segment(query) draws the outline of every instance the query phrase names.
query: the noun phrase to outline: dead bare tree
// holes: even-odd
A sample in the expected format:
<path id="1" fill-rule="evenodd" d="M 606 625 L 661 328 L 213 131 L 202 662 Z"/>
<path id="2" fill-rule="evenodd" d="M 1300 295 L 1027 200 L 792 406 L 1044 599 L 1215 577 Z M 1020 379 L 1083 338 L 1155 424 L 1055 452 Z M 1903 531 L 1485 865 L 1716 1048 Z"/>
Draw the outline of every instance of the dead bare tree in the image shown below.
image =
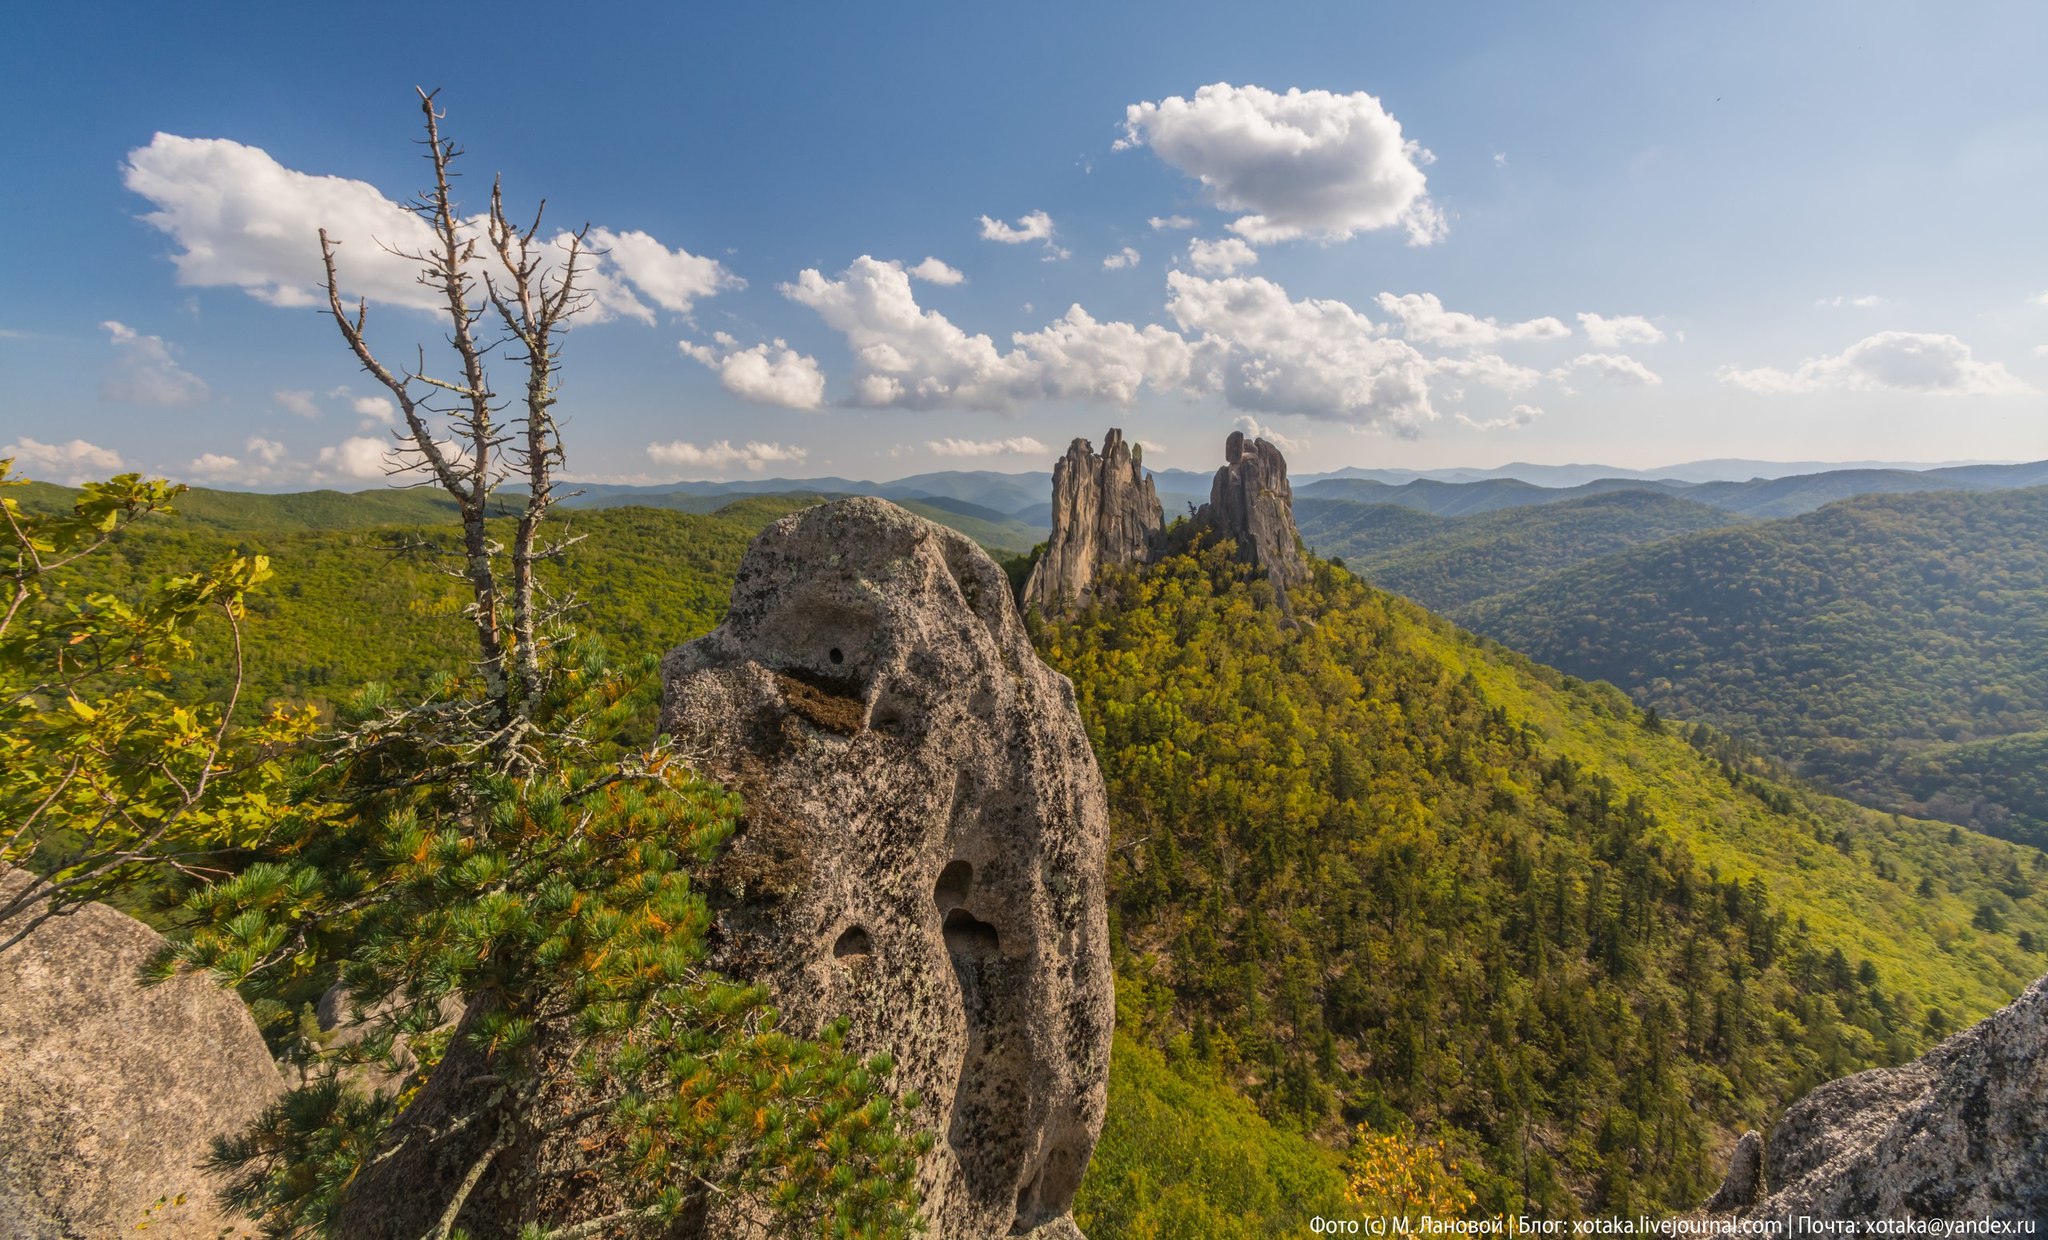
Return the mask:
<path id="1" fill-rule="evenodd" d="M 418 90 L 434 184 L 407 207 L 428 224 L 434 242 L 422 251 L 387 251 L 420 264 L 419 282 L 444 304 L 458 379 L 429 374 L 423 349 L 414 367 L 395 371 L 377 358 L 366 337 L 367 299 L 345 306 L 336 264 L 340 242 L 319 230 L 329 313 L 360 364 L 395 400 L 403 417 L 396 474 L 424 474 L 418 485 L 437 485 L 455 500 L 462 521 L 462 569 L 473 594 L 471 609 L 487 698 L 497 713 L 494 749 L 515 755 L 529 705 L 541 687 L 543 642 L 548 621 L 556 614 L 535 578 L 534 567 L 567 544 L 542 545 L 539 530 L 558 497 L 555 477 L 565 458 L 556 417 L 560 330 L 592 301 L 577 280 L 585 274 L 587 225 L 556 240 L 540 237 L 545 201 L 524 229 L 513 224 L 505 211 L 501 184 L 494 179 L 488 213 L 481 222 L 462 219 L 452 186 L 462 149 L 441 136 L 435 91 Z M 511 537 L 509 601 L 498 577 L 505 548 L 491 534 L 492 496 L 512 479 L 525 491 Z M 490 354 L 515 341 L 522 351 L 512 360 L 526 372 L 517 410 L 490 385 Z M 493 309 L 503 335 L 480 331 Z M 436 424 L 444 424 L 452 440 L 440 439 Z"/>

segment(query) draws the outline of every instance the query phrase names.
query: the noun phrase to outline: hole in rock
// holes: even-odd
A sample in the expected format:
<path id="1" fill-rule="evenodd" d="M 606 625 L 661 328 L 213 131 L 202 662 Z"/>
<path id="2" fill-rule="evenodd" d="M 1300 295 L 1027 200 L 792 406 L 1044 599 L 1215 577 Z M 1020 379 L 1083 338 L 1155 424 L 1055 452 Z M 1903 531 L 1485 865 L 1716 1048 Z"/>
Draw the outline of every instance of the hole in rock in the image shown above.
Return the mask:
<path id="1" fill-rule="evenodd" d="M 836 665 L 844 663 L 844 653 L 840 648 L 834 647 L 829 650 L 828 655 L 830 662 Z"/>
<path id="2" fill-rule="evenodd" d="M 872 951 L 872 944 L 870 935 L 864 928 L 856 925 L 849 928 L 840 935 L 833 948 L 835 958 L 845 960 L 869 956 Z"/>
<path id="3" fill-rule="evenodd" d="M 956 859 L 945 866 L 937 880 L 934 892 L 934 902 L 942 913 L 955 909 L 964 903 L 970 891 L 972 880 L 972 867 L 967 861 Z"/>
<path id="4" fill-rule="evenodd" d="M 1019 1189 L 1011 1235 L 1025 1235 L 1069 1210 L 1079 1185 L 1080 1171 L 1085 1165 L 1070 1144 L 1061 1141 L 1048 1150 L 1036 1174 L 1026 1179 Z"/>
<path id="5" fill-rule="evenodd" d="M 976 918 L 965 909 L 956 907 L 946 915 L 942 928 L 944 940 L 950 954 L 963 960 L 980 961 L 994 958 L 1000 951 L 1000 937 L 995 927 Z"/>

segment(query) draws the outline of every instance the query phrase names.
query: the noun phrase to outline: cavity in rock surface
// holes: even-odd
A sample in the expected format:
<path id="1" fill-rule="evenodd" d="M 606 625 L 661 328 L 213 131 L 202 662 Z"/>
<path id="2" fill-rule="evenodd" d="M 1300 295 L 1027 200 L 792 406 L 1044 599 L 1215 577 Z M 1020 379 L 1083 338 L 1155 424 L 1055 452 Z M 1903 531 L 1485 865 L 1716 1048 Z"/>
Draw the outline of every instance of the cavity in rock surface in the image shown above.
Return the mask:
<path id="1" fill-rule="evenodd" d="M 2048 978 L 2043 978 L 2005 1008 L 1938 1045 L 1919 1060 L 1894 1068 L 1872 1070 L 1819 1086 L 1793 1105 L 1764 1142 L 1760 1197 L 1745 1199 L 1741 1153 L 1722 1192 L 1706 1208 L 1759 1219 L 1791 1217 L 2048 1219 Z"/>
<path id="2" fill-rule="evenodd" d="M 1113 1007 L 1103 883 L 1107 826 L 1103 786 L 1068 684 L 1033 652 L 1000 569 L 971 541 L 878 499 L 854 499 L 804 510 L 769 527 L 742 560 L 726 620 L 713 634 L 672 651 L 664 664 L 664 724 L 704 770 L 743 794 L 747 819 L 712 876 L 725 901 L 714 964 L 731 974 L 764 982 L 798 1027 L 849 1016 L 851 1049 L 896 1056 L 894 1087 L 923 1095 L 913 1121 L 940 1137 L 918 1170 L 926 1217 L 935 1236 L 1077 1235 L 1067 1214 L 1103 1120 Z M 1117 436 L 1110 459 L 1128 461 Z"/>
<path id="3" fill-rule="evenodd" d="M 1094 454 L 1087 439 L 1076 438 L 1053 469 L 1051 531 L 1043 554 L 1026 585 L 1023 603 L 1055 616 L 1087 600 L 1103 567 L 1148 562 L 1157 552 L 1165 522 L 1154 484 L 1118 428 L 1106 434 L 1101 455 Z"/>
<path id="4" fill-rule="evenodd" d="M 185 975 L 157 985 L 143 985 L 139 974 L 164 943 L 154 931 L 110 906 L 88 904 L 41 924 L 21 942 L 0 953 L 0 1236 L 8 1240 L 97 1240 L 107 1236 L 194 1237 L 254 1234 L 217 1200 L 217 1182 L 202 1168 L 215 1138 L 239 1135 L 285 1087 L 258 1029 L 241 999 L 203 976 Z M 20 890 L 27 879 L 20 871 L 0 871 L 0 901 Z"/>

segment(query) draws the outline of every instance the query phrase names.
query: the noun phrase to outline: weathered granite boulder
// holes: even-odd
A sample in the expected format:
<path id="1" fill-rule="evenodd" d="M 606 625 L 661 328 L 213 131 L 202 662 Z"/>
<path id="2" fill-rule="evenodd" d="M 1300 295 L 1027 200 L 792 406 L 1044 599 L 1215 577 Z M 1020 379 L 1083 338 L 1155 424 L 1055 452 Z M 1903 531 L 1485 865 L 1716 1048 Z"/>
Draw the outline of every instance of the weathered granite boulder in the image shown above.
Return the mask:
<path id="1" fill-rule="evenodd" d="M 2048 1220 L 2048 978 L 2043 978 L 2004 1009 L 1945 1041 L 1914 1063 L 1859 1074 L 1820 1086 L 1791 1107 L 1765 1142 L 1760 1176 L 1742 1161 L 1740 1145 L 1728 1182 L 1707 1209 L 1762 1219 L 1800 1216 L 1839 1218 L 1975 1218 Z"/>
<path id="2" fill-rule="evenodd" d="M 1101 455 L 1094 454 L 1087 439 L 1076 437 L 1053 471 L 1051 532 L 1044 552 L 1026 585 L 1024 603 L 1048 615 L 1057 615 L 1086 600 L 1102 567 L 1145 562 L 1157 552 L 1163 529 L 1163 513 L 1154 485 L 1118 428 L 1108 430 Z"/>
<path id="3" fill-rule="evenodd" d="M 714 633 L 671 652 L 664 665 L 664 725 L 707 772 L 743 793 L 747 820 L 713 875 L 726 900 L 714 962 L 725 972 L 765 982 L 798 1026 L 848 1015 L 853 1049 L 894 1054 L 897 1086 L 923 1094 L 919 1123 L 942 1135 L 919 1170 L 926 1217 L 937 1237 L 1076 1236 L 1068 1211 L 1103 1120 L 1113 1009 L 1104 891 L 1106 813 L 1103 786 L 1068 684 L 1032 651 L 1001 570 L 971 541 L 881 500 L 861 498 L 810 508 L 771 525 L 743 558 L 726 620 Z M 1128 469 L 1116 437 L 1109 461 Z"/>
<path id="4" fill-rule="evenodd" d="M 1247 440 L 1242 431 L 1233 431 L 1226 443 L 1226 464 L 1218 470 L 1212 482 L 1210 502 L 1198 513 L 1197 521 L 1208 525 L 1217 538 L 1235 540 L 1241 558 L 1264 570 L 1284 604 L 1287 590 L 1308 580 L 1309 572 L 1292 515 L 1292 492 L 1286 476 L 1286 463 L 1280 450 L 1264 439 Z"/>
<path id="5" fill-rule="evenodd" d="M 138 975 L 163 944 L 156 932 L 112 908 L 90 903 L 40 925 L 24 941 L 0 953 L 0 1240 L 88 1240 L 137 1234 L 178 1238 L 248 1234 L 216 1199 L 216 1181 L 202 1168 L 214 1138 L 241 1132 L 285 1085 L 243 1001 L 199 975 L 144 986 Z M 0 874 L 0 897 L 27 881 L 15 870 Z"/>

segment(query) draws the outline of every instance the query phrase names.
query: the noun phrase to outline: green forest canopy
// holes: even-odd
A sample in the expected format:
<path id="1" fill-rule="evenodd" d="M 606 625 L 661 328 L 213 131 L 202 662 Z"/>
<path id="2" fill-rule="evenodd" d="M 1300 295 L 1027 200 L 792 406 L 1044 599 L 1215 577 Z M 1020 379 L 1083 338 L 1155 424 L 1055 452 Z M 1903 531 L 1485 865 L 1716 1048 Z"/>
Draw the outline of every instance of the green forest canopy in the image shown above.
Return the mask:
<path id="1" fill-rule="evenodd" d="M 1238 1234 L 1286 1234 L 1336 1183 L 1328 1150 L 1355 1120 L 1442 1135 L 1465 1158 L 1489 1209 L 1519 1204 L 1557 1212 L 1690 1205 L 1713 1184 L 1726 1140 L 1822 1079 L 1904 1057 L 2009 998 L 2043 963 L 2020 939 L 2048 941 L 2039 854 L 1936 824 L 1877 815 L 1798 787 L 1719 734 L 1644 717 L 1611 688 L 1577 682 L 1482 641 L 1325 563 L 1294 601 L 1302 628 L 1284 627 L 1264 585 L 1215 552 L 1175 558 L 1119 586 L 1120 601 L 1039 631 L 1046 657 L 1073 677 L 1111 789 L 1121 1025 L 1110 1123 L 1081 1202 L 1103 1235 L 1132 1234 L 1194 1210 L 1242 1221 Z M 273 555 L 282 581 L 257 606 L 248 636 L 257 695 L 328 698 L 374 678 L 407 692 L 462 650 L 460 585 L 411 548 L 446 537 L 445 526 L 372 526 L 234 509 L 164 526 L 122 541 L 106 584 L 124 588 L 234 544 Z M 723 612 L 730 575 L 752 534 L 795 501 L 762 498 L 703 515 L 626 508 L 571 514 L 582 541 L 549 580 L 583 599 L 582 623 L 623 652 L 659 650 L 708 630 Z M 1291 1207 L 1226 1168 L 1265 1165 L 1305 1187 Z M 1238 1150 L 1224 1163 L 1169 1137 L 1167 1115 Z"/>

